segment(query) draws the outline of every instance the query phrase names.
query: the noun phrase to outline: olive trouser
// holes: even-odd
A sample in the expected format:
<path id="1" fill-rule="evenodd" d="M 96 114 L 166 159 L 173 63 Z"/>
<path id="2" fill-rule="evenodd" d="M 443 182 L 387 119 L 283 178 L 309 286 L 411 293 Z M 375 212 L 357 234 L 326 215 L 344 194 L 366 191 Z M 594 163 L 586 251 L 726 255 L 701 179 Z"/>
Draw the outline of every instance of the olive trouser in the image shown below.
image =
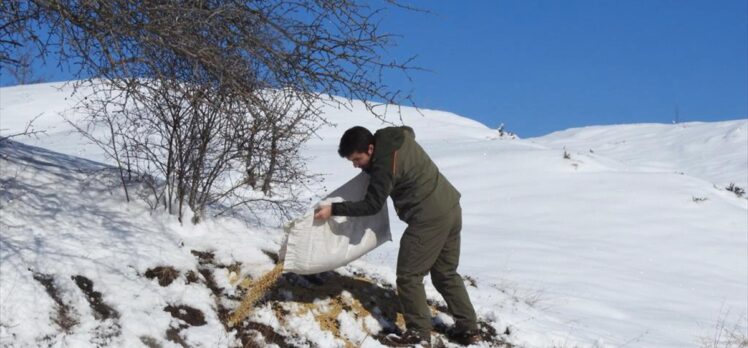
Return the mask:
<path id="1" fill-rule="evenodd" d="M 455 319 L 457 330 L 477 330 L 477 319 L 462 278 L 457 272 L 460 252 L 460 232 L 462 225 L 462 212 L 459 204 L 440 217 L 426 222 L 408 225 L 401 239 L 397 265 L 397 291 L 407 328 L 418 333 L 424 337 L 429 337 L 432 326 L 431 319 L 431 312 L 428 306 L 423 281 L 423 277 L 430 272 L 433 284 L 446 301 L 450 313 Z"/>

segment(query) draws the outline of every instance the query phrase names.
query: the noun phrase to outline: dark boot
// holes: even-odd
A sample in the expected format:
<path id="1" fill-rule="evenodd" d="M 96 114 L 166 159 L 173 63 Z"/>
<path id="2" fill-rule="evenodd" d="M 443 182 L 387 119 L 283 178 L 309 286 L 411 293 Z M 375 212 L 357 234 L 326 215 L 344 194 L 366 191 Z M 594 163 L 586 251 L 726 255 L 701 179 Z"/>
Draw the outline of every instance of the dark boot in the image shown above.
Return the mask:
<path id="1" fill-rule="evenodd" d="M 431 348 L 430 334 L 427 336 L 419 334 L 413 331 L 407 331 L 401 335 L 395 334 L 388 334 L 385 338 L 383 344 L 393 347 L 416 347 Z"/>
<path id="2" fill-rule="evenodd" d="M 453 328 L 448 329 L 446 335 L 448 339 L 462 345 L 466 346 L 478 343 L 482 339 L 478 330 L 461 330 L 455 327 L 451 327 Z"/>

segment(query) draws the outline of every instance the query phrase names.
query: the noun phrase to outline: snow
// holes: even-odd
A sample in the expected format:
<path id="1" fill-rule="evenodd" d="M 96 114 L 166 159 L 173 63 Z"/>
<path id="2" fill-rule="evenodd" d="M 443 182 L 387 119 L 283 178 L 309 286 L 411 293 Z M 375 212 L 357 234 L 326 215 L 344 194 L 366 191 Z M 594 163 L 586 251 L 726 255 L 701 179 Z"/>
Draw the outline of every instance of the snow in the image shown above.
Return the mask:
<path id="1" fill-rule="evenodd" d="M 748 189 L 748 119 L 721 122 L 600 126 L 571 129 L 532 139 L 506 138 L 477 122 L 447 112 L 401 107 L 402 115 L 388 114 L 384 122 L 366 113 L 362 103 L 355 101 L 349 109 L 324 106 L 325 117 L 335 125 L 323 128 L 303 147 L 312 171 L 325 174 L 325 182 L 308 192 L 309 197 L 322 197 L 357 174 L 357 170 L 336 154 L 338 138 L 346 128 L 360 124 L 373 130 L 391 124 L 407 124 L 415 129 L 416 138 L 462 195 L 463 219 L 461 273 L 476 281 L 468 290 L 480 317 L 490 323 L 507 341 L 522 347 L 576 346 L 587 347 L 699 347 L 704 337 L 712 338 L 720 321 L 748 334 L 748 200 L 724 189 L 731 183 Z M 239 339 L 223 327 L 215 311 L 215 296 L 203 285 L 186 282 L 186 271 L 202 267 L 190 250 L 213 251 L 216 264 L 242 263 L 241 276 L 259 277 L 274 266 L 262 250 L 278 250 L 282 235 L 281 227 L 249 225 L 233 218 L 210 219 L 198 225 L 181 225 L 171 216 L 153 212 L 141 201 L 126 202 L 119 183 L 104 154 L 75 132 L 65 119 L 78 120 L 70 85 L 43 84 L 0 89 L 0 136 L 20 131 L 34 118 L 34 128 L 45 133 L 0 147 L 0 346 L 86 346 L 100 344 L 125 347 L 140 346 L 150 339 L 165 347 L 179 347 L 163 333 L 180 322 L 162 309 L 169 305 L 188 305 L 205 313 L 205 325 L 183 328 L 178 335 L 192 346 L 210 347 L 235 346 Z M 289 316 L 281 323 L 268 303 L 253 311 L 251 318 L 304 345 L 341 346 L 343 341 L 320 329 L 312 312 Z M 387 243 L 338 272 L 345 277 L 360 273 L 393 285 L 398 241 L 405 227 L 390 208 L 394 243 Z M 357 318 L 346 310 L 337 316 L 344 337 L 369 348 L 380 344 L 366 334 L 383 329 L 373 317 Z M 53 276 L 61 298 L 78 322 L 69 333 L 61 333 L 52 316 L 58 306 L 28 269 Z M 71 276 L 84 275 L 119 316 L 100 321 Z M 147 269 L 169 264 L 182 272 L 167 288 L 143 276 Z M 235 291 L 228 269 L 217 267 L 211 271 L 217 285 L 230 295 Z M 441 299 L 427 278 L 427 295 L 436 302 Z M 329 297 L 315 301 L 321 311 L 330 306 Z M 349 302 L 351 294 L 343 292 L 340 298 Z M 451 323 L 442 313 L 435 320 Z"/>
<path id="2" fill-rule="evenodd" d="M 556 132 L 543 137 L 529 140 L 550 147 L 562 147 L 579 152 L 590 152 L 617 161 L 621 169 L 628 167 L 638 171 L 651 171 L 678 172 L 701 178 L 723 187 L 733 182 L 742 188 L 748 186 L 748 176 L 745 171 L 748 166 L 748 147 L 744 144 L 748 131 L 748 124 L 743 120 L 732 121 L 715 123 L 694 122 L 682 124 L 645 124 L 587 127 Z"/>

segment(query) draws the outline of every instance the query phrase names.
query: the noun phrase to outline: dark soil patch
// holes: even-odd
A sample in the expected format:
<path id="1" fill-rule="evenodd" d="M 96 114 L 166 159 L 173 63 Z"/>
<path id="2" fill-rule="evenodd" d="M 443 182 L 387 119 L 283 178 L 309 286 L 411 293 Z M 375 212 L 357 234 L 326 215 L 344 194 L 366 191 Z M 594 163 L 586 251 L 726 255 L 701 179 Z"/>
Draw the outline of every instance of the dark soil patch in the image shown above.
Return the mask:
<path id="1" fill-rule="evenodd" d="M 146 346 L 150 348 L 162 348 L 162 345 L 154 338 L 150 336 L 140 336 L 140 341 Z"/>
<path id="2" fill-rule="evenodd" d="M 157 278 L 160 286 L 165 287 L 169 285 L 179 276 L 180 272 L 171 266 L 159 266 L 146 270 L 145 275 L 148 279 L 152 279 Z"/>
<path id="3" fill-rule="evenodd" d="M 500 338 L 495 328 L 489 324 L 480 320 L 478 324 L 480 332 L 480 335 L 483 341 L 488 342 L 495 346 L 511 348 L 515 346 L 507 342 L 506 342 Z"/>
<path id="4" fill-rule="evenodd" d="M 336 272 L 326 272 L 318 274 L 301 276 L 290 273 L 282 274 L 271 288 L 255 306 L 262 306 L 264 302 L 271 304 L 275 314 L 281 317 L 291 314 L 281 305 L 289 301 L 304 304 L 310 304 L 319 299 L 330 298 L 339 298 L 343 291 L 349 292 L 358 302 L 356 309 L 344 304 L 343 310 L 364 311 L 376 319 L 383 328 L 380 333 L 373 335 L 372 339 L 381 339 L 389 333 L 401 332 L 397 324 L 399 308 L 395 287 L 382 279 L 372 279 L 367 273 L 354 271 L 354 276 L 344 276 Z M 187 273 L 187 282 L 202 282 L 212 292 L 215 302 L 215 309 L 219 319 L 227 331 L 235 330 L 236 337 L 240 339 L 243 347 L 261 347 L 272 344 L 285 348 L 307 344 L 314 345 L 294 335 L 283 336 L 267 325 L 246 320 L 238 323 L 233 327 L 228 326 L 231 310 L 223 305 L 225 300 L 240 300 L 245 289 L 237 288 L 236 295 L 230 296 L 216 283 L 213 272 L 218 268 L 240 273 L 241 268 L 239 263 L 228 265 L 217 264 L 213 253 L 191 250 L 192 254 L 196 256 L 200 265 L 198 269 L 199 275 L 193 271 Z M 493 347 L 514 348 L 502 339 L 509 333 L 499 334 L 488 322 L 480 321 L 479 326 L 483 343 Z M 189 320 L 195 320 L 196 313 L 190 314 L 188 309 L 181 306 L 170 306 L 164 309 L 174 317 L 193 325 Z M 187 327 L 184 323 L 181 327 L 169 329 L 166 336 L 174 342 L 186 347 L 184 340 L 179 336 L 180 330 Z M 434 327 L 437 340 L 444 347 L 447 327 L 442 324 Z M 439 312 L 449 313 L 447 306 L 438 301 L 429 301 L 430 305 Z M 278 263 L 278 254 L 267 250 L 262 251 L 274 262 Z M 466 281 L 468 286 L 477 286 L 476 280 L 467 276 Z"/>
<path id="5" fill-rule="evenodd" d="M 168 340 L 180 345 L 185 348 L 189 347 L 186 341 L 180 336 L 180 332 L 184 329 L 190 326 L 201 326 L 206 324 L 205 318 L 202 311 L 186 305 L 178 305 L 174 306 L 170 305 L 164 308 L 164 311 L 169 312 L 172 317 L 180 320 L 176 327 L 174 325 L 168 329 L 165 334 Z"/>
<path id="6" fill-rule="evenodd" d="M 372 279 L 367 273 L 354 271 L 354 277 L 344 276 L 336 272 L 326 272 L 313 275 L 298 275 L 291 273 L 284 273 L 256 305 L 261 307 L 263 303 L 270 303 L 277 315 L 283 316 L 291 314 L 281 304 L 290 301 L 298 303 L 313 303 L 318 299 L 339 297 L 343 291 L 349 292 L 366 312 L 377 320 L 383 328 L 381 332 L 371 337 L 380 341 L 389 333 L 400 333 L 400 328 L 396 325 L 399 309 L 399 304 L 394 286 L 380 279 Z M 245 320 L 232 327 L 227 326 L 231 311 L 223 305 L 223 300 L 239 300 L 244 292 L 242 288 L 237 288 L 237 295 L 230 296 L 224 293 L 224 288 L 218 286 L 213 275 L 214 270 L 219 268 L 240 273 L 240 263 L 228 265 L 216 264 L 214 253 L 191 250 L 192 254 L 197 257 L 200 265 L 198 270 L 206 287 L 210 289 L 214 297 L 216 312 L 220 321 L 228 331 L 236 330 L 236 335 L 241 341 L 243 347 L 260 347 L 273 344 L 283 348 L 304 345 L 304 340 L 294 336 L 283 336 L 267 325 Z M 490 347 L 514 348 L 512 344 L 505 342 L 503 338 L 510 333 L 499 334 L 487 321 L 479 320 L 481 340 Z M 190 324 L 189 311 L 181 306 L 170 306 L 164 309 L 177 318 Z M 436 346 L 445 346 L 447 326 L 438 323 L 434 328 L 437 340 Z M 186 347 L 184 340 L 179 336 L 180 330 L 186 326 L 167 330 L 167 336 L 172 341 Z M 429 305 L 439 312 L 449 313 L 447 306 L 438 301 L 429 301 Z M 278 254 L 267 250 L 262 251 L 274 262 L 278 263 Z M 191 271 L 192 275 L 187 275 L 188 282 L 199 282 L 197 273 Z M 477 287 L 476 279 L 466 276 L 467 285 Z M 346 305 L 341 309 L 349 311 L 354 309 Z"/>
<path id="7" fill-rule="evenodd" d="M 179 327 L 181 328 L 169 328 L 166 332 L 166 336 L 168 340 L 180 345 L 181 346 L 185 348 L 189 348 L 189 346 L 186 342 L 179 334 L 183 328 Z"/>
<path id="8" fill-rule="evenodd" d="M 197 273 L 194 271 L 191 270 L 186 273 L 186 284 L 189 284 L 196 283 L 199 281 L 199 277 Z"/>
<path id="9" fill-rule="evenodd" d="M 234 300 L 241 300 L 240 296 L 234 295 L 230 296 L 224 293 L 224 288 L 218 286 L 212 274 L 212 270 L 208 268 L 202 268 L 198 270 L 205 280 L 205 284 L 213 295 L 216 306 L 216 313 L 219 319 L 224 325 L 227 329 L 228 319 L 230 314 L 230 310 L 223 305 L 221 299 L 224 298 Z"/>
<path id="10" fill-rule="evenodd" d="M 258 307 L 265 303 L 292 301 L 302 303 L 313 303 L 318 299 L 339 297 L 343 291 L 347 291 L 360 302 L 361 306 L 375 318 L 383 328 L 382 334 L 397 332 L 397 328 L 395 324 L 399 308 L 399 304 L 395 290 L 391 287 L 381 286 L 377 283 L 352 277 L 343 276 L 336 272 L 326 272 L 312 275 L 298 275 L 291 273 L 283 273 L 275 284 L 257 304 Z M 288 293 L 292 294 L 292 299 L 287 298 Z"/>
<path id="11" fill-rule="evenodd" d="M 234 297 L 223 295 L 224 288 L 218 286 L 213 276 L 213 271 L 217 268 L 222 269 L 226 269 L 237 274 L 241 274 L 241 263 L 237 262 L 229 265 L 220 264 L 215 262 L 214 254 L 211 252 L 204 252 L 195 250 L 191 250 L 192 254 L 198 257 L 199 266 L 198 271 L 203 277 L 205 281 L 205 285 L 210 289 L 215 296 L 221 297 L 221 296 L 236 300 L 241 299 Z"/>
<path id="12" fill-rule="evenodd" d="M 94 313 L 94 317 L 98 320 L 114 319 L 119 318 L 119 313 L 103 301 L 101 293 L 93 290 L 93 282 L 89 279 L 81 275 L 71 276 L 77 286 L 83 291 Z"/>
<path id="13" fill-rule="evenodd" d="M 356 309 L 344 303 L 341 310 L 354 311 L 370 315 L 377 320 L 383 329 L 371 338 L 380 340 L 390 333 L 399 333 L 398 320 L 399 304 L 394 286 L 384 280 L 374 278 L 362 271 L 353 271 L 353 276 L 344 276 L 336 272 L 326 272 L 318 274 L 301 276 L 291 273 L 282 274 L 274 284 L 255 305 L 259 307 L 268 302 L 280 320 L 291 313 L 284 309 L 283 303 L 292 302 L 303 304 L 313 304 L 315 300 L 327 298 L 334 299 L 340 297 L 343 291 L 349 292 L 353 298 L 357 300 Z M 272 344 L 284 348 L 314 344 L 294 335 L 283 336 L 267 325 L 246 320 L 238 323 L 233 327 L 228 326 L 231 310 L 223 304 L 227 300 L 241 300 L 246 289 L 237 286 L 236 296 L 226 294 L 223 287 L 218 286 L 213 273 L 216 269 L 224 269 L 241 274 L 241 264 L 237 263 L 229 265 L 218 264 L 213 252 L 206 251 L 190 250 L 200 263 L 197 272 L 189 271 L 186 275 L 186 283 L 202 282 L 213 294 L 217 316 L 227 331 L 235 331 L 243 347 L 261 347 Z M 180 336 L 180 331 L 190 325 L 197 325 L 204 322 L 203 313 L 186 306 L 168 306 L 164 310 L 186 323 L 167 331 L 167 339 L 186 347 L 187 343 Z M 504 341 L 509 332 L 499 334 L 487 321 L 479 320 L 479 329 L 483 344 L 493 347 L 513 348 L 513 345 Z M 446 337 L 447 326 L 436 322 L 434 329 L 438 348 L 450 343 Z M 429 301 L 429 305 L 438 312 L 449 313 L 447 306 L 438 301 Z M 277 253 L 267 250 L 262 250 L 275 264 L 279 262 Z M 477 287 L 477 281 L 471 277 L 465 277 L 466 285 Z"/>
<path id="14" fill-rule="evenodd" d="M 372 279 L 365 274 L 355 274 L 355 277 L 344 276 L 336 272 L 326 272 L 309 276 L 301 276 L 290 273 L 286 273 L 281 276 L 275 285 L 258 304 L 265 302 L 274 303 L 288 301 L 283 294 L 291 291 L 293 295 L 293 302 L 312 303 L 317 299 L 326 298 L 334 298 L 340 295 L 344 290 L 349 292 L 382 326 L 382 331 L 372 337 L 381 341 L 388 333 L 400 333 L 400 328 L 395 324 L 399 309 L 396 291 L 390 284 L 380 280 Z M 479 327 L 482 340 L 492 347 L 512 348 L 514 346 L 504 340 L 489 323 L 479 319 Z M 449 313 L 447 306 L 438 301 L 428 300 L 429 305 L 439 312 Z M 436 337 L 447 343 L 446 333 L 447 327 L 443 325 L 435 325 L 434 331 L 442 335 Z M 344 306 L 343 310 L 351 310 Z"/>
<path id="15" fill-rule="evenodd" d="M 191 253 L 198 257 L 198 261 L 201 265 L 198 269 L 199 274 L 202 275 L 205 286 L 210 290 L 213 295 L 215 303 L 216 313 L 219 319 L 226 329 L 228 330 L 228 319 L 231 312 L 222 304 L 223 288 L 218 286 L 213 275 L 213 269 L 216 267 L 211 263 L 214 261 L 214 257 L 213 253 L 207 252 L 203 252 L 192 250 Z M 193 273 L 195 279 L 198 275 Z M 191 278 L 188 274 L 188 280 Z"/>
<path id="16" fill-rule="evenodd" d="M 285 341 L 288 341 L 286 337 L 277 333 L 272 327 L 261 323 L 251 322 L 246 322 L 236 327 L 240 339 L 243 347 L 262 347 L 271 344 L 275 344 L 282 348 L 296 347 L 295 345 L 291 345 Z M 260 333 L 264 339 L 264 344 L 260 344 L 256 341 L 257 333 Z"/>
<path id="17" fill-rule="evenodd" d="M 515 346 L 503 340 L 501 336 L 499 336 L 495 328 L 488 323 L 479 319 L 478 325 L 482 342 L 486 342 L 491 347 L 514 348 Z M 434 331 L 443 335 L 445 340 L 448 340 L 447 333 L 449 327 L 441 323 L 434 325 L 433 330 Z M 507 328 L 506 335 L 509 335 Z M 445 314 L 449 312 L 444 311 Z"/>
<path id="18" fill-rule="evenodd" d="M 203 252 L 195 250 L 191 250 L 191 253 L 197 257 L 198 257 L 198 261 L 201 265 L 206 264 L 213 264 L 214 262 L 214 254 L 211 252 Z"/>
<path id="19" fill-rule="evenodd" d="M 229 265 L 215 264 L 214 253 L 192 250 L 191 253 L 197 257 L 200 265 L 198 271 L 204 280 L 205 286 L 210 289 L 215 300 L 215 306 L 217 315 L 222 324 L 228 331 L 235 330 L 242 343 L 242 347 L 248 348 L 257 347 L 263 347 L 269 344 L 275 344 L 282 348 L 295 347 L 296 345 L 287 343 L 288 338 L 277 333 L 272 327 L 260 323 L 244 321 L 238 324 L 234 327 L 229 327 L 228 324 L 231 311 L 223 305 L 222 299 L 228 299 L 241 300 L 241 296 L 229 296 L 224 293 L 224 288 L 218 286 L 213 275 L 213 271 L 217 268 L 224 268 L 240 274 L 241 266 L 240 262 Z M 167 333 L 167 337 L 174 342 L 180 344 L 179 330 L 171 329 Z M 258 334 L 261 334 L 264 339 L 264 343 L 257 343 Z M 165 309 L 171 313 L 176 317 L 173 311 Z M 181 316 L 180 319 L 184 320 Z"/>
<path id="20" fill-rule="evenodd" d="M 58 290 L 54 282 L 54 277 L 50 275 L 31 271 L 33 272 L 33 278 L 39 282 L 45 288 L 46 292 L 56 304 L 56 309 L 54 314 L 50 318 L 61 330 L 67 333 L 70 333 L 73 327 L 79 323 L 73 314 L 73 309 L 67 304 L 62 301 Z"/>
<path id="21" fill-rule="evenodd" d="M 220 297 L 222 294 L 224 289 L 218 286 L 213 276 L 211 268 L 200 268 L 198 271 L 203 277 L 205 281 L 205 285 L 209 288 L 214 295 Z"/>
<path id="22" fill-rule="evenodd" d="M 174 306 L 170 305 L 166 307 L 165 306 L 164 311 L 169 312 L 173 317 L 181 320 L 185 322 L 191 326 L 201 326 L 206 324 L 205 317 L 202 311 L 186 305 L 180 305 Z"/>

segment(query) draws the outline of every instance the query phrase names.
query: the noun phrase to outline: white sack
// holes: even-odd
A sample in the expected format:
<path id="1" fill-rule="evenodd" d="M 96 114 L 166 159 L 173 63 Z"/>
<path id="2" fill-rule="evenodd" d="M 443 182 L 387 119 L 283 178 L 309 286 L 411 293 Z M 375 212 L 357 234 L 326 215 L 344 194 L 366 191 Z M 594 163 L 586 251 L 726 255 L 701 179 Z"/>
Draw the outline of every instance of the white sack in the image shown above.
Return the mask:
<path id="1" fill-rule="evenodd" d="M 352 217 L 333 216 L 325 222 L 313 220 L 314 210 L 309 211 L 302 217 L 287 223 L 284 227 L 286 238 L 280 252 L 280 258 L 284 263 L 284 271 L 300 274 L 313 274 L 331 270 L 343 266 L 360 257 L 387 241 L 391 240 L 387 203 L 380 212 L 372 216 Z M 364 198 L 369 182 L 369 175 L 363 172 L 334 191 L 317 205 L 333 202 L 348 201 L 358 201 Z"/>

